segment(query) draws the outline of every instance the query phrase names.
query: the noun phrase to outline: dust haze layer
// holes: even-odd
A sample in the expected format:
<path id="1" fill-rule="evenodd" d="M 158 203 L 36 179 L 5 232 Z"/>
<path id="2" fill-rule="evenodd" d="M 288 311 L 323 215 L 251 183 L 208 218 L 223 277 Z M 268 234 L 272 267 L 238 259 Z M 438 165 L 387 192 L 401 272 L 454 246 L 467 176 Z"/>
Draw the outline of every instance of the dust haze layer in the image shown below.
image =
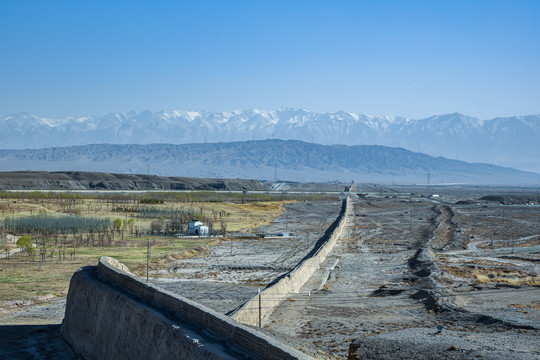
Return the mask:
<path id="1" fill-rule="evenodd" d="M 270 180 L 307 181 L 349 181 L 391 183 L 423 183 L 440 184 L 457 183 L 480 184 L 537 184 L 538 174 L 488 164 L 470 163 L 417 153 L 400 148 L 367 145 L 357 146 L 335 145 L 320 145 L 294 140 L 261 140 L 253 141 L 175 145 L 171 144 L 125 145 L 102 144 L 39 149 L 15 150 L 0 150 L 0 168 L 4 171 L 83 171 L 172 176 L 212 178 L 238 178 Z"/>

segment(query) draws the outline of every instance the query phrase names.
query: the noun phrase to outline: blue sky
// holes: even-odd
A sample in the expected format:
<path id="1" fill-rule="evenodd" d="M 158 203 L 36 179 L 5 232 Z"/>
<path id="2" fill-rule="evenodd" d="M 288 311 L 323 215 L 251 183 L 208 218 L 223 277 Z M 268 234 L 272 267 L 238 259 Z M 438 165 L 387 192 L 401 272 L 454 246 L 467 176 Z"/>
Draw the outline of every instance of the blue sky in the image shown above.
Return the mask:
<path id="1" fill-rule="evenodd" d="M 458 112 L 482 118 L 540 113 L 540 1 L 185 1 L 20 1 L 2 0 L 0 4 L 0 115 L 18 112 L 28 112 L 43 116 L 98 115 L 119 111 L 199 110 L 220 111 L 255 108 L 270 110 L 282 107 L 301 107 L 320 112 L 350 111 L 376 115 L 397 115 L 416 118 L 445 113 Z"/>

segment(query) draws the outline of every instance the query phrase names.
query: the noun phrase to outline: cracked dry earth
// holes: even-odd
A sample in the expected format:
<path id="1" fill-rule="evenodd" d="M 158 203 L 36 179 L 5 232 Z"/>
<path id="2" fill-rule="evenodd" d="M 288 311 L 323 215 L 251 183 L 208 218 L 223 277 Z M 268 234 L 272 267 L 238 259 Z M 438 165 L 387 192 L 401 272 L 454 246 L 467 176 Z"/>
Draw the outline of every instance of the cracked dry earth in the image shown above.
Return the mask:
<path id="1" fill-rule="evenodd" d="M 510 250 L 501 243 L 500 253 L 488 255 L 506 263 L 524 282 L 519 289 L 506 286 L 502 278 L 486 276 L 486 284 L 466 261 L 486 263 L 485 254 L 469 242 L 472 235 L 477 240 L 484 239 L 489 224 L 485 222 L 486 208 L 481 206 L 457 207 L 422 198 L 400 197 L 394 198 L 354 199 L 354 211 L 349 215 L 346 234 L 327 258 L 323 267 L 330 267 L 338 260 L 338 268 L 332 271 L 326 285 L 317 291 L 327 270 L 319 269 L 298 294 L 291 295 L 273 314 L 263 327 L 280 338 L 293 337 L 307 346 L 313 344 L 319 349 L 319 358 L 346 358 L 352 341 L 357 339 L 352 347 L 358 359 L 387 359 L 430 358 L 467 359 L 479 357 L 493 359 L 536 359 L 540 357 L 539 334 L 539 290 L 537 286 L 529 286 L 531 280 L 527 276 L 538 279 L 538 252 L 531 240 L 531 234 L 540 234 L 538 222 L 532 221 L 539 213 L 539 208 L 515 209 L 515 220 L 529 217 L 522 212 L 532 209 L 527 228 L 522 230 L 521 237 L 524 248 L 518 259 L 504 259 Z M 454 265 L 459 271 L 447 270 Z M 495 211 L 490 205 L 487 210 Z"/>

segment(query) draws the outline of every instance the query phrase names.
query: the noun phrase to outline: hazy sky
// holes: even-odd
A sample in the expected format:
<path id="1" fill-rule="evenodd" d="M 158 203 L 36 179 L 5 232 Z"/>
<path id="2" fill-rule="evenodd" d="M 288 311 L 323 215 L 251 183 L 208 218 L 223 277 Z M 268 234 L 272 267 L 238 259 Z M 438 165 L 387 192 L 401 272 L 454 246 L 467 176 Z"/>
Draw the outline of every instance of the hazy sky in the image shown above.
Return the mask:
<path id="1" fill-rule="evenodd" d="M 399 115 L 415 118 L 444 113 L 459 112 L 485 119 L 491 117 L 540 113 L 540 1 L 184 1 L 21 1 L 1 0 L 0 5 L 0 115 L 18 112 L 28 112 L 43 116 L 98 115 L 116 111 L 167 110 L 173 109 L 223 111 L 254 108 L 270 110 L 282 107 L 302 107 L 321 112 L 349 111 L 378 115 Z"/>

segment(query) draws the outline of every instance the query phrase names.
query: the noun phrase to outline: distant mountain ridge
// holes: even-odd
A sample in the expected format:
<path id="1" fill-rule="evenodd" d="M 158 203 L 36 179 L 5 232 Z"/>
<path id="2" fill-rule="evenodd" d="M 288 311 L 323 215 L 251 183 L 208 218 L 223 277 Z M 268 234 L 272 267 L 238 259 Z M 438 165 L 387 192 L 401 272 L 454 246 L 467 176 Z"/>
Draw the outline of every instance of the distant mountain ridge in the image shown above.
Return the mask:
<path id="1" fill-rule="evenodd" d="M 215 178 L 239 178 L 269 180 L 314 181 L 351 180 L 372 182 L 425 183 L 429 175 L 432 183 L 534 184 L 537 180 L 537 174 L 486 164 L 474 164 L 416 153 L 404 149 L 373 145 L 348 146 L 344 145 L 321 145 L 295 140 L 259 140 L 253 141 L 173 145 L 169 144 L 123 145 L 100 144 L 42 149 L 16 150 L 0 150 L 0 168 L 6 171 L 85 171 L 141 174 L 147 173 L 164 176 L 173 176 Z"/>
<path id="2" fill-rule="evenodd" d="M 272 139 L 292 139 L 323 144 L 376 145 L 399 147 L 436 156 L 441 156 L 474 162 L 483 162 L 540 172 L 540 115 L 505 117 L 483 120 L 458 113 L 434 116 L 417 120 L 388 116 L 372 116 L 347 112 L 325 113 L 312 112 L 304 109 L 280 109 L 272 111 L 251 110 L 227 112 L 177 111 L 114 113 L 99 117 L 92 116 L 51 119 L 28 114 L 14 114 L 0 117 L 0 147 L 5 149 L 47 148 L 53 146 L 65 146 L 108 143 L 121 144 L 149 144 L 154 143 L 181 144 Z"/>

